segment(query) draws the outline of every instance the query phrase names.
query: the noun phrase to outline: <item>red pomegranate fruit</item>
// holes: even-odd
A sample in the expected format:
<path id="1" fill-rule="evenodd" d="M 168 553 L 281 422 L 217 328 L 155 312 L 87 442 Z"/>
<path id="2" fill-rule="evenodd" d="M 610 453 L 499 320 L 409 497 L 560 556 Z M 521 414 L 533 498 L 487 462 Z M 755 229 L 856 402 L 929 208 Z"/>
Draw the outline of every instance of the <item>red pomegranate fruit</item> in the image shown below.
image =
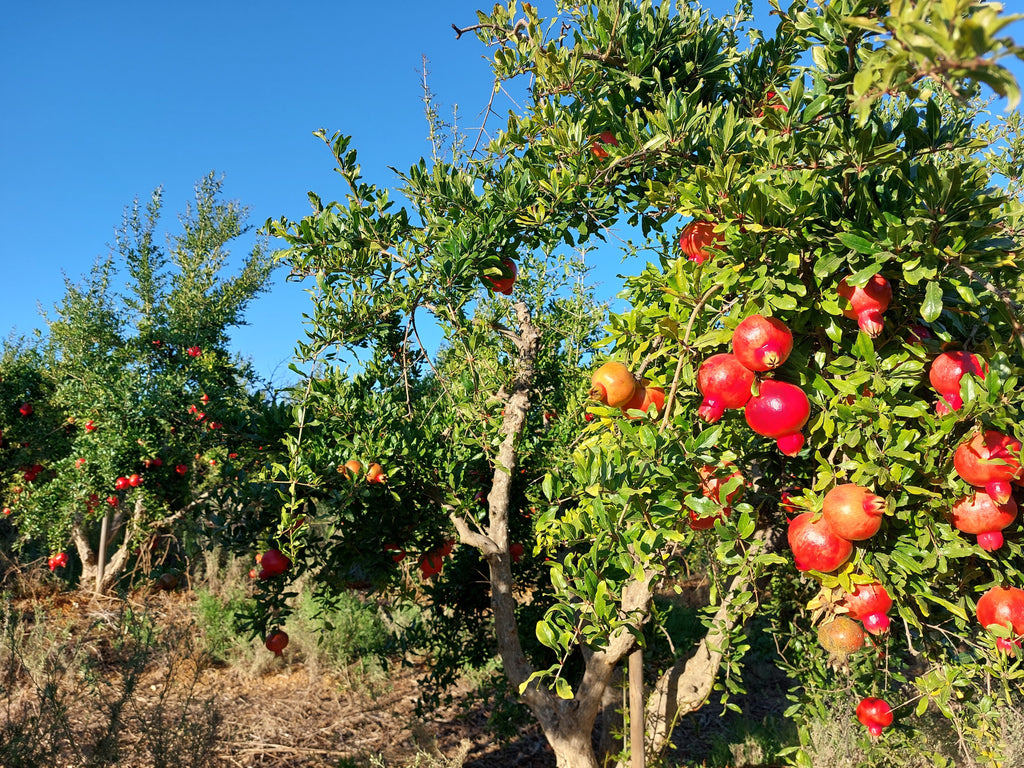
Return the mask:
<path id="1" fill-rule="evenodd" d="M 733 353 L 744 366 L 755 372 L 763 372 L 777 368 L 787 359 L 793 347 L 793 336 L 788 327 L 776 318 L 768 318 L 756 313 L 742 320 L 733 333 L 732 342 Z"/>
<path id="2" fill-rule="evenodd" d="M 892 600 L 883 585 L 877 582 L 856 585 L 853 593 L 848 593 L 843 599 L 840 604 L 848 609 L 848 615 L 853 619 L 861 621 L 868 632 L 874 635 L 883 634 L 889 629 L 890 620 L 886 614 L 892 606 Z"/>
<path id="3" fill-rule="evenodd" d="M 646 414 L 652 404 L 656 407 L 656 417 L 661 414 L 665 400 L 665 393 L 662 387 L 650 387 L 648 379 L 644 379 L 637 387 L 632 399 L 626 404 L 621 407 L 623 414 L 628 416 L 628 411 L 635 410 Z"/>
<path id="4" fill-rule="evenodd" d="M 1021 443 L 1015 439 L 994 430 L 987 430 L 960 444 L 954 455 L 954 467 L 962 479 L 972 486 L 984 488 L 985 492 L 998 504 L 1005 504 L 1011 497 L 1011 482 L 1022 478 L 1022 468 L 1020 463 Z"/>
<path id="5" fill-rule="evenodd" d="M 892 300 L 892 290 L 888 281 L 880 275 L 875 274 L 863 287 L 851 287 L 844 278 L 837 288 L 838 295 L 848 301 L 851 306 L 843 309 L 844 316 L 851 319 L 856 319 L 861 330 L 871 337 L 876 337 L 882 332 L 884 323 L 882 316 Z"/>
<path id="6" fill-rule="evenodd" d="M 698 409 L 698 416 L 709 423 L 717 422 L 722 416 L 727 408 L 741 408 L 750 400 L 754 376 L 753 372 L 744 366 L 733 354 L 721 353 L 710 357 L 701 364 L 697 373 L 697 385 L 704 398 Z"/>
<path id="7" fill-rule="evenodd" d="M 758 434 L 775 439 L 781 452 L 788 456 L 796 456 L 804 445 L 804 437 L 800 430 L 806 423 L 810 414 L 810 404 L 804 392 L 795 385 L 775 380 L 761 381 L 758 395 L 750 397 L 745 409 L 745 417 L 748 424 Z"/>
<path id="8" fill-rule="evenodd" d="M 502 260 L 503 276 L 497 277 L 485 276 L 484 279 L 492 286 L 492 290 L 503 295 L 511 295 L 517 276 L 517 267 L 515 262 L 509 257 L 504 257 Z"/>
<path id="9" fill-rule="evenodd" d="M 277 549 L 271 549 L 263 553 L 259 561 L 262 568 L 259 574 L 259 578 L 263 580 L 274 577 L 283 573 L 292 566 L 290 559 Z"/>
<path id="10" fill-rule="evenodd" d="M 620 408 L 628 404 L 635 395 L 638 385 L 632 374 L 626 366 L 619 362 L 610 361 L 599 367 L 592 376 L 591 388 L 589 392 L 590 397 L 608 406 Z"/>
<path id="11" fill-rule="evenodd" d="M 849 655 L 864 647 L 865 643 L 864 631 L 858 623 L 849 617 L 840 615 L 821 624 L 817 632 L 818 643 L 830 654 L 830 659 L 834 662 L 841 663 L 845 662 Z"/>
<path id="12" fill-rule="evenodd" d="M 1024 590 L 1013 587 L 996 587 L 991 588 L 977 601 L 976 614 L 979 622 L 987 629 L 997 625 L 1005 627 L 1018 639 L 1024 634 Z M 1008 640 L 998 637 L 997 644 L 1001 650 L 1009 651 L 1013 645 L 1019 645 L 1019 639 Z"/>
<path id="13" fill-rule="evenodd" d="M 679 239 L 679 247 L 689 260 L 701 264 L 711 258 L 713 254 L 713 249 L 725 239 L 724 234 L 714 232 L 715 224 L 709 221 L 693 220 L 686 225 L 681 232 Z"/>
<path id="14" fill-rule="evenodd" d="M 851 483 L 835 486 L 826 495 L 823 502 L 823 515 L 836 535 L 851 541 L 860 541 L 870 538 L 879 530 L 886 507 L 885 500 L 862 486 Z"/>
<path id="15" fill-rule="evenodd" d="M 728 505 L 742 497 L 744 491 L 743 476 L 732 462 L 725 461 L 722 466 L 716 467 L 705 465 L 698 470 L 700 481 L 700 489 L 703 496 L 723 505 L 721 512 L 717 515 L 702 517 L 692 510 L 689 513 L 689 524 L 692 530 L 707 530 L 713 527 L 716 520 L 729 516 L 731 509 Z M 724 486 L 734 478 L 738 478 L 741 484 L 729 491 L 723 499 L 721 493 Z"/>
<path id="16" fill-rule="evenodd" d="M 952 522 L 955 528 L 963 533 L 977 535 L 978 546 L 987 551 L 998 550 L 1004 543 L 1003 529 L 1013 523 L 1017 515 L 1017 505 L 1012 497 L 1002 504 L 997 504 L 986 492 L 978 491 L 972 496 L 964 496 L 955 503 L 952 509 Z"/>
<path id="17" fill-rule="evenodd" d="M 884 728 L 890 726 L 893 721 L 893 714 L 890 705 L 882 699 L 869 697 L 861 700 L 856 709 L 857 719 L 865 726 L 873 737 L 880 737 Z"/>
<path id="18" fill-rule="evenodd" d="M 816 519 L 813 512 L 808 511 L 797 516 L 789 523 L 787 538 L 793 553 L 797 569 L 802 571 L 813 570 L 824 572 L 834 571 L 849 559 L 854 548 L 851 542 L 836 535 L 831 529 L 827 521 L 822 516 Z"/>
<path id="19" fill-rule="evenodd" d="M 289 644 L 289 637 L 283 630 L 277 630 L 268 635 L 265 641 L 265 647 L 277 656 L 281 656 L 283 649 Z"/>
<path id="20" fill-rule="evenodd" d="M 944 352 L 934 359 L 929 370 L 929 382 L 940 396 L 936 404 L 936 412 L 941 416 L 960 409 L 963 403 L 960 393 L 960 383 L 964 374 L 970 374 L 982 377 L 986 375 L 988 368 L 984 361 L 976 355 L 961 350 L 957 351 Z"/>

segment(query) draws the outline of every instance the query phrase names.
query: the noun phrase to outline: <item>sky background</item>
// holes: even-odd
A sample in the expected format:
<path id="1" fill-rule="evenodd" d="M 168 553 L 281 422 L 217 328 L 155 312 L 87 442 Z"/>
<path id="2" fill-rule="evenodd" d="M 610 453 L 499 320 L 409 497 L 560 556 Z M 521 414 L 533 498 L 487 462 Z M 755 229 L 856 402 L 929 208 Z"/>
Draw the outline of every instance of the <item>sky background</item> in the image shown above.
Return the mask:
<path id="1" fill-rule="evenodd" d="M 450 25 L 468 26 L 476 21 L 475 8 L 491 6 L 490 0 L 370 3 L 345 0 L 336 3 L 194 0 L 165 3 L 54 0 L 48 3 L 10 3 L 0 28 L 0 222 L 0 337 L 44 327 L 39 309 L 49 310 L 63 297 L 65 275 L 76 283 L 109 248 L 124 211 L 136 196 L 144 202 L 158 185 L 164 190 L 163 228 L 173 230 L 198 180 L 212 170 L 224 177 L 224 196 L 250 206 L 253 227 L 283 215 L 295 220 L 309 212 L 306 191 L 315 190 L 326 200 L 341 197 L 345 191 L 324 145 L 310 133 L 319 127 L 351 134 L 367 181 L 390 187 L 398 181 L 388 166 L 405 169 L 429 152 L 421 89 L 422 56 L 429 58 L 429 84 L 446 119 L 458 103 L 463 128 L 477 127 L 491 87 L 486 48 L 471 34 L 457 41 Z M 309 302 L 301 284 L 286 282 L 284 269 L 277 270 L 271 291 L 249 306 L 248 326 L 232 331 L 232 348 L 252 359 L 260 376 L 282 386 L 294 377 L 286 370 Z M 593 275 L 601 296 L 611 298 L 620 288 L 621 259 L 606 251 Z M 731 11 L 734 3 L 715 0 L 705 4 L 716 15 Z M 758 26 L 774 28 L 774 22 L 758 10 Z M 247 242 L 239 240 L 233 257 L 245 257 Z M 1024 24 L 1017 23 L 1011 33 L 1024 40 Z M 554 3 L 534 2 L 545 16 Z"/>

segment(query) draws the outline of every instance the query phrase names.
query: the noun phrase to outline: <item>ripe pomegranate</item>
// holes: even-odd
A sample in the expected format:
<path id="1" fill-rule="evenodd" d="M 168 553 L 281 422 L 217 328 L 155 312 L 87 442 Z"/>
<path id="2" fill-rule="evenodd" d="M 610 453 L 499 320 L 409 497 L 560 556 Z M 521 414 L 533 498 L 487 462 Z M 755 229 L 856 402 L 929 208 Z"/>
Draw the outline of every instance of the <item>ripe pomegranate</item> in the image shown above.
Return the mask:
<path id="1" fill-rule="evenodd" d="M 428 579 L 440 573 L 443 567 L 443 555 L 441 550 L 435 549 L 421 555 L 419 561 L 419 566 L 421 573 L 423 579 Z"/>
<path id="2" fill-rule="evenodd" d="M 857 320 L 860 329 L 873 338 L 878 336 L 882 331 L 884 322 L 882 316 L 892 300 L 892 290 L 888 281 L 877 273 L 862 287 L 852 287 L 843 279 L 837 288 L 838 295 L 849 302 L 850 307 L 843 310 L 844 316 Z"/>
<path id="3" fill-rule="evenodd" d="M 893 721 L 893 714 L 890 705 L 881 698 L 863 698 L 856 708 L 857 719 L 865 726 L 873 737 L 877 737 L 881 735 L 884 728 L 890 726 Z"/>
<path id="4" fill-rule="evenodd" d="M 525 551 L 523 544 L 514 541 L 509 548 L 509 552 L 512 563 L 518 563 L 524 555 Z"/>
<path id="5" fill-rule="evenodd" d="M 689 525 L 692 530 L 708 530 L 714 526 L 715 521 L 730 515 L 731 509 L 728 505 L 742 496 L 745 488 L 742 475 L 732 462 L 726 461 L 719 467 L 704 465 L 698 471 L 700 482 L 700 489 L 703 496 L 724 506 L 718 514 L 710 516 L 701 516 L 694 510 L 689 511 Z M 724 486 L 734 478 L 738 478 L 742 483 L 727 493 L 723 500 L 721 493 Z M 729 469 L 733 470 L 730 474 Z"/>
<path id="6" fill-rule="evenodd" d="M 823 515 L 836 535 L 851 541 L 861 541 L 869 538 L 879 531 L 886 504 L 883 498 L 856 484 L 848 483 L 834 487 L 826 495 L 823 502 Z"/>
<path id="7" fill-rule="evenodd" d="M 987 430 L 960 444 L 954 455 L 954 467 L 959 474 L 968 484 L 978 487 L 983 487 L 986 493 L 998 504 L 1002 504 L 1009 500 L 1011 493 L 1010 483 L 1022 478 L 1022 468 L 1020 463 L 1021 443 L 1015 439 L 994 430 Z"/>
<path id="8" fill-rule="evenodd" d="M 23 417 L 27 417 L 32 415 L 34 411 L 34 408 L 32 404 L 28 402 L 23 402 L 19 408 L 19 412 Z"/>
<path id="9" fill-rule="evenodd" d="M 834 571 L 849 559 L 854 548 L 851 542 L 836 535 L 831 529 L 827 521 L 822 516 L 816 519 L 813 512 L 808 511 L 796 516 L 789 524 L 787 538 L 793 553 L 797 569 L 802 571 L 813 570 L 824 572 Z"/>
<path id="10" fill-rule="evenodd" d="M 367 470 L 366 477 L 366 482 L 373 484 L 382 484 L 387 481 L 387 477 L 381 465 L 377 463 L 372 463 Z"/>
<path id="11" fill-rule="evenodd" d="M 664 406 L 665 398 L 665 392 L 663 388 L 659 387 L 648 387 L 649 380 L 644 379 L 637 387 L 633 397 L 628 403 L 621 408 L 624 415 L 628 415 L 628 411 L 635 410 L 640 411 L 646 414 L 652 404 L 656 407 L 655 419 L 659 416 Z"/>
<path id="12" fill-rule="evenodd" d="M 932 361 L 929 371 L 929 381 L 940 397 L 936 404 L 936 412 L 941 416 L 960 409 L 964 403 L 959 393 L 961 378 L 967 373 L 982 377 L 986 375 L 988 367 L 983 360 L 976 355 L 961 350 L 942 353 Z"/>
<path id="13" fill-rule="evenodd" d="M 733 334 L 732 341 L 733 354 L 746 367 L 753 371 L 762 372 L 777 368 L 787 359 L 793 347 L 793 336 L 788 327 L 777 318 L 768 318 L 756 313 L 746 318 L 738 325 Z"/>
<path id="14" fill-rule="evenodd" d="M 277 576 L 283 573 L 290 568 L 292 564 L 289 558 L 277 549 L 270 549 L 262 554 L 258 561 L 262 567 L 262 569 L 259 574 L 259 578 L 263 580 Z"/>
<path id="15" fill-rule="evenodd" d="M 517 276 L 517 268 L 515 263 L 510 257 L 504 257 L 502 260 L 503 271 L 507 274 L 498 278 L 487 276 L 484 278 L 492 285 L 494 292 L 506 295 L 511 295 Z"/>
<path id="16" fill-rule="evenodd" d="M 130 487 L 138 487 L 142 482 L 142 476 L 136 473 L 134 473 L 128 477 L 128 483 Z"/>
<path id="17" fill-rule="evenodd" d="M 839 615 L 820 625 L 817 634 L 818 643 L 830 654 L 830 658 L 833 662 L 840 663 L 845 662 L 849 655 L 864 647 L 865 643 L 864 631 L 855 621 L 845 616 Z"/>
<path id="18" fill-rule="evenodd" d="M 952 509 L 952 523 L 961 533 L 976 534 L 979 546 L 986 551 L 998 550 L 1004 542 L 1002 531 L 1017 518 L 1017 505 L 1012 497 L 1002 504 L 997 504 L 986 492 L 978 491 L 972 496 L 964 496 L 955 503 Z"/>
<path id="19" fill-rule="evenodd" d="M 362 463 L 355 459 L 350 459 L 338 470 L 347 476 L 348 479 L 359 474 L 362 470 Z"/>
<path id="20" fill-rule="evenodd" d="M 608 406 L 621 408 L 630 402 L 636 393 L 637 383 L 627 367 L 622 363 L 611 361 L 604 364 L 594 372 L 589 393 L 590 397 Z"/>
<path id="21" fill-rule="evenodd" d="M 122 477 L 117 478 L 114 485 L 115 490 L 123 490 L 129 487 L 129 481 L 127 477 Z"/>
<path id="22" fill-rule="evenodd" d="M 276 630 L 267 637 L 265 643 L 265 647 L 277 656 L 281 656 L 283 649 L 289 644 L 289 637 L 283 630 Z"/>
<path id="23" fill-rule="evenodd" d="M 402 562 L 406 556 L 405 550 L 398 545 L 393 543 L 384 544 L 384 549 L 385 553 L 390 555 L 392 559 L 396 564 Z"/>
<path id="24" fill-rule="evenodd" d="M 722 416 L 726 408 L 741 408 L 749 401 L 754 380 L 754 373 L 745 366 L 733 354 L 721 353 L 710 357 L 701 364 L 697 373 L 697 385 L 704 398 L 698 410 L 698 416 L 709 423 L 717 422 Z"/>
<path id="25" fill-rule="evenodd" d="M 853 593 L 848 593 L 843 599 L 840 604 L 848 609 L 851 618 L 861 621 L 868 632 L 874 635 L 882 634 L 887 631 L 890 625 L 890 620 L 886 614 L 892 606 L 892 600 L 883 585 L 876 583 L 856 585 Z"/>
<path id="26" fill-rule="evenodd" d="M 761 382 L 758 395 L 751 397 L 746 406 L 745 417 L 748 424 L 755 432 L 767 437 L 776 439 L 779 449 L 787 456 L 796 456 L 804 444 L 804 436 L 800 431 L 810 416 L 810 405 L 806 396 L 800 388 L 792 384 L 775 380 L 766 380 Z"/>
<path id="27" fill-rule="evenodd" d="M 714 248 L 725 240 L 724 234 L 714 232 L 715 224 L 709 221 L 693 220 L 686 225 L 681 232 L 679 239 L 679 247 L 689 260 L 701 264 L 705 262 L 712 257 Z"/>
<path id="28" fill-rule="evenodd" d="M 608 131 L 603 131 L 594 138 L 591 144 L 591 153 L 598 159 L 605 159 L 609 157 L 609 153 L 604 148 L 601 144 L 607 144 L 613 146 L 618 146 L 617 140 L 612 132 Z"/>
<path id="29" fill-rule="evenodd" d="M 997 638 L 997 645 L 1003 652 L 1009 652 L 1014 645 L 1020 646 L 1019 638 L 1024 635 L 1024 590 L 1013 587 L 996 587 L 991 588 L 977 601 L 976 614 L 979 622 L 987 629 L 997 625 L 1005 627 L 1018 639 L 1008 640 L 1004 638 Z"/>

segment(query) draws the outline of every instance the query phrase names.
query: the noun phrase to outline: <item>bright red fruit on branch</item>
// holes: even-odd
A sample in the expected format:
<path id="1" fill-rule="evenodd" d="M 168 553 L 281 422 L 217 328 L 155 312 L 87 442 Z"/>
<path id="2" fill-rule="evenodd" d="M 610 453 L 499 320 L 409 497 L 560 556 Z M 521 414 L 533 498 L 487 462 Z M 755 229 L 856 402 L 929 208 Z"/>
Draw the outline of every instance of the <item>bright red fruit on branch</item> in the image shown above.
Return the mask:
<path id="1" fill-rule="evenodd" d="M 886 507 L 885 500 L 867 489 L 851 482 L 834 487 L 826 495 L 823 502 L 823 516 L 836 534 L 851 541 L 860 541 L 870 538 L 879 530 Z"/>
<path id="2" fill-rule="evenodd" d="M 267 637 L 265 643 L 265 647 L 277 656 L 281 656 L 282 652 L 289 642 L 289 636 L 283 630 L 276 630 Z"/>
<path id="3" fill-rule="evenodd" d="M 892 601 L 886 589 L 879 582 L 868 584 L 862 584 L 856 585 L 853 593 L 848 593 L 840 603 L 849 610 L 849 617 L 861 621 L 868 632 L 874 635 L 881 634 L 887 631 L 890 625 L 890 620 L 886 614 L 892 606 Z"/>
<path id="4" fill-rule="evenodd" d="M 1010 483 L 1022 478 L 1022 468 L 1020 463 L 1021 443 L 1015 439 L 994 430 L 987 430 L 962 443 L 956 450 L 954 457 L 954 466 L 961 478 L 969 484 L 981 488 L 999 505 L 1010 499 L 1011 491 Z"/>
<path id="5" fill-rule="evenodd" d="M 893 714 L 890 705 L 881 698 L 863 698 L 856 708 L 857 719 L 866 727 L 872 736 L 877 737 L 881 735 L 884 728 L 890 726 L 893 721 Z"/>
<path id="6" fill-rule="evenodd" d="M 774 380 L 767 380 L 760 383 L 759 394 L 750 398 L 746 405 L 745 416 L 747 423 L 754 431 L 763 436 L 775 439 L 781 452 L 788 456 L 796 456 L 804 445 L 804 436 L 800 431 L 806 423 L 810 414 L 810 404 L 804 392 L 795 385 Z"/>
<path id="7" fill-rule="evenodd" d="M 23 417 L 27 417 L 32 415 L 34 411 L 34 408 L 31 403 L 25 402 L 20 405 L 19 411 Z"/>
<path id="8" fill-rule="evenodd" d="M 860 329 L 873 338 L 882 332 L 884 322 L 882 316 L 892 300 L 892 290 L 888 281 L 880 275 L 873 275 L 863 287 L 854 287 L 849 285 L 844 278 L 837 288 L 838 295 L 848 301 L 850 306 L 843 309 L 844 316 L 857 320 Z"/>
<path id="9" fill-rule="evenodd" d="M 714 231 L 716 226 L 714 222 L 699 220 L 693 220 L 686 225 L 681 232 L 679 239 L 679 246 L 684 255 L 691 261 L 702 264 L 713 256 L 713 249 L 725 240 L 724 233 Z"/>
<path id="10" fill-rule="evenodd" d="M 624 364 L 617 362 L 611 361 L 602 365 L 593 373 L 589 396 L 605 405 L 620 408 L 628 404 L 635 395 L 638 385 L 632 374 Z"/>
<path id="11" fill-rule="evenodd" d="M 960 393 L 960 383 L 963 376 L 968 373 L 981 377 L 986 375 L 988 367 L 983 360 L 976 355 L 961 350 L 957 351 L 944 352 L 934 359 L 929 370 L 929 381 L 940 397 L 936 404 L 936 410 L 939 415 L 945 415 L 962 407 L 963 403 Z"/>
<path id="12" fill-rule="evenodd" d="M 1017 505 L 1012 497 L 1002 504 L 998 504 L 985 492 L 979 491 L 971 496 L 964 496 L 955 503 L 952 509 L 952 522 L 955 528 L 964 533 L 977 535 L 978 546 L 987 551 L 998 550 L 1004 543 L 1003 529 L 1009 526 L 1017 517 Z"/>
<path id="13" fill-rule="evenodd" d="M 114 485 L 115 490 L 123 490 L 129 487 L 129 482 L 127 477 L 122 477 L 117 478 Z"/>
<path id="14" fill-rule="evenodd" d="M 700 366 L 697 373 L 697 385 L 704 398 L 698 409 L 698 416 L 709 423 L 717 422 L 722 416 L 727 408 L 741 408 L 749 401 L 754 380 L 754 373 L 741 363 L 734 354 L 721 353 L 712 356 L 704 361 Z"/>
<path id="15" fill-rule="evenodd" d="M 865 642 L 864 631 L 859 624 L 849 617 L 840 615 L 821 624 L 817 633 L 818 642 L 830 655 L 832 661 L 840 663 L 844 662 L 849 655 L 864 647 Z"/>
<path id="16" fill-rule="evenodd" d="M 59 567 L 66 567 L 68 560 L 67 554 L 65 552 L 61 552 L 48 558 L 48 568 L 52 571 Z"/>
<path id="17" fill-rule="evenodd" d="M 1013 587 L 1001 587 L 997 586 L 989 589 L 978 601 L 976 609 L 976 615 L 980 624 L 987 629 L 997 625 L 1007 628 L 1016 639 L 1024 635 L 1024 590 Z M 1000 644 L 1001 650 L 1009 650 L 1009 643 L 1005 642 Z M 1015 640 L 1012 644 L 1018 644 Z"/>
<path id="18" fill-rule="evenodd" d="M 605 144 L 613 146 L 618 146 L 618 142 L 613 133 L 609 131 L 603 131 L 594 138 L 591 145 L 591 151 L 596 158 L 601 159 L 607 159 L 609 155 L 602 145 Z"/>
<path id="19" fill-rule="evenodd" d="M 438 549 L 422 554 L 419 559 L 419 566 L 421 573 L 423 579 L 428 579 L 438 574 L 440 574 L 443 568 L 443 560 L 444 556 L 441 550 Z"/>
<path id="20" fill-rule="evenodd" d="M 142 482 L 142 478 L 140 474 L 134 473 L 128 477 L 128 483 L 130 487 L 138 487 Z"/>
<path id="21" fill-rule="evenodd" d="M 508 257 L 502 259 L 503 270 L 508 274 L 498 278 L 487 276 L 484 277 L 492 286 L 495 292 L 505 295 L 511 295 L 517 276 L 517 267 L 514 261 Z"/>
<path id="22" fill-rule="evenodd" d="M 85 425 L 86 432 L 92 432 L 97 428 L 92 420 L 88 420 Z"/>
<path id="23" fill-rule="evenodd" d="M 184 464 L 178 464 L 175 468 L 176 473 L 183 476 L 183 475 L 187 474 L 188 470 L 188 466 Z"/>
<path id="24" fill-rule="evenodd" d="M 259 577 L 261 580 L 271 578 L 279 575 L 283 573 L 291 567 L 291 560 L 278 549 L 270 549 L 262 554 L 259 562 L 262 567 Z"/>
<path id="25" fill-rule="evenodd" d="M 801 571 L 812 570 L 823 572 L 832 572 L 848 560 L 854 548 L 851 542 L 836 535 L 831 529 L 827 521 L 822 516 L 816 519 L 813 512 L 808 511 L 797 516 L 789 523 L 787 538 L 794 555 L 795 566 Z"/>
<path id="26" fill-rule="evenodd" d="M 755 372 L 762 372 L 774 369 L 783 364 L 793 349 L 793 337 L 788 327 L 778 319 L 765 317 L 756 313 L 742 320 L 733 333 L 732 342 L 733 353 L 744 366 Z"/>
<path id="27" fill-rule="evenodd" d="M 191 346 L 186 350 L 188 355 L 191 357 L 196 357 L 200 356 L 202 352 L 200 347 L 196 346 Z"/>

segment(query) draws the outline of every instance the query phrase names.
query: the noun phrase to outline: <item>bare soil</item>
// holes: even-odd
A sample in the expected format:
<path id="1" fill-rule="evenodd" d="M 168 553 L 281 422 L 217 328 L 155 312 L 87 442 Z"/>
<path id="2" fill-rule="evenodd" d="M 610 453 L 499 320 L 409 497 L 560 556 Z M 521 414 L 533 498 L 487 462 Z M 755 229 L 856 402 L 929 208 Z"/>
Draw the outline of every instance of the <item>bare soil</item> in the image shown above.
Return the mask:
<path id="1" fill-rule="evenodd" d="M 537 726 L 524 724 L 512 741 L 498 742 L 487 727 L 488 710 L 473 694 L 474 685 L 466 681 L 456 690 L 453 702 L 424 714 L 417 712 L 423 665 L 392 663 L 385 674 L 359 673 L 338 674 L 313 669 L 291 648 L 277 660 L 261 649 L 250 666 L 213 664 L 201 651 L 195 637 L 191 592 L 139 594 L 128 600 L 129 608 L 153 618 L 160 636 L 172 638 L 169 646 L 149 655 L 135 678 L 132 700 L 120 719 L 117 754 L 104 763 L 91 744 L 98 743 L 104 719 L 92 708 L 68 707 L 69 728 L 80 735 L 81 744 L 68 749 L 69 765 L 91 764 L 147 768 L 163 763 L 182 768 L 322 768 L 376 765 L 438 768 L 442 766 L 550 768 L 556 762 Z M 62 634 L 106 674 L 110 701 L 125 687 L 126 650 L 118 638 L 104 634 L 105 621 L 125 605 L 72 593 L 18 600 L 13 608 L 31 623 L 45 622 L 49 637 Z M 716 707 L 709 707 L 679 725 L 676 758 L 689 764 L 708 755 L 716 733 L 736 725 Z M 31 712 L 40 687 L 23 677 L 20 691 L 0 690 L 0 729 Z M 744 704 L 753 720 L 780 706 L 778 698 L 765 697 L 766 688 L 783 683 L 766 670 L 754 687 L 760 694 Z M 65 696 L 72 703 L 88 697 L 76 689 Z"/>

